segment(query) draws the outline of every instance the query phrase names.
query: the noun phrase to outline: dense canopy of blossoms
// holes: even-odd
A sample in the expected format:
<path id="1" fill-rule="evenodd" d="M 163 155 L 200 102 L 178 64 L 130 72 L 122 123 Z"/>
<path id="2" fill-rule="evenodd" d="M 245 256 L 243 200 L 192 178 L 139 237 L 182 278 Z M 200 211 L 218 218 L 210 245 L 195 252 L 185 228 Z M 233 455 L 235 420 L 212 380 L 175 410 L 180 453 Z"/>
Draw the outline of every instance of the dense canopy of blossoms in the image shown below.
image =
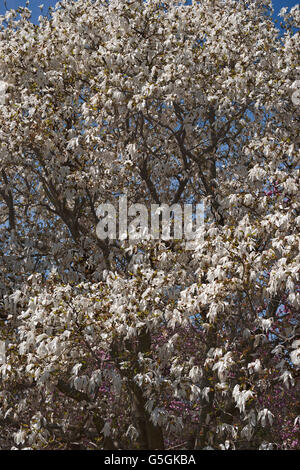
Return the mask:
<path id="1" fill-rule="evenodd" d="M 241 449 L 300 448 L 299 368 L 300 364 L 299 285 L 300 252 L 299 169 L 299 106 L 294 85 L 299 79 L 299 7 L 282 11 L 282 34 L 274 25 L 270 0 L 202 0 L 186 6 L 172 0 L 64 0 L 35 26 L 26 7 L 0 16 L 0 77 L 3 95 L 0 107 L 0 338 L 5 344 L 6 356 L 0 365 L 0 448 L 65 449 L 159 449 L 175 447 L 185 449 Z M 190 251 L 185 249 L 183 240 L 101 240 L 96 233 L 98 205 L 125 193 L 129 202 L 147 204 L 205 202 L 205 234 Z"/>

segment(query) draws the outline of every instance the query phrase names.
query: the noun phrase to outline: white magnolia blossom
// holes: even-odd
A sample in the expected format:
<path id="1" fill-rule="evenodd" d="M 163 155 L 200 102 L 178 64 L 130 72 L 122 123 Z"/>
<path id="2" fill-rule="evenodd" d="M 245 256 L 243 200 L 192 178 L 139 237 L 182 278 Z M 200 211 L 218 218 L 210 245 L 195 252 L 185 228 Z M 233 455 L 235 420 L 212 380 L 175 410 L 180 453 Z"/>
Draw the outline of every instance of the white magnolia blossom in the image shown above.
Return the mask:
<path id="1" fill-rule="evenodd" d="M 258 421 L 260 420 L 261 423 L 263 427 L 265 427 L 268 421 L 271 426 L 273 424 L 273 420 L 274 416 L 268 409 L 262 409 L 258 414 Z"/>
<path id="2" fill-rule="evenodd" d="M 297 340 L 292 343 L 292 346 L 293 350 L 290 354 L 291 360 L 296 366 L 299 366 L 300 364 L 300 340 Z"/>

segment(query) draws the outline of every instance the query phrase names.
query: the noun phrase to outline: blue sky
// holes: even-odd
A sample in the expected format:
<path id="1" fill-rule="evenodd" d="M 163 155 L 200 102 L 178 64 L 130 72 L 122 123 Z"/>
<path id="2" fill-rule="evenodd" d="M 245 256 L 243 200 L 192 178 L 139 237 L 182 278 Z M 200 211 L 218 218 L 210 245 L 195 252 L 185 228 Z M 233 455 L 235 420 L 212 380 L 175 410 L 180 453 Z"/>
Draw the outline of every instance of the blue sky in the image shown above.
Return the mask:
<path id="1" fill-rule="evenodd" d="M 39 4 L 44 4 L 45 13 L 47 11 L 49 6 L 53 6 L 56 4 L 56 0 L 30 0 L 30 8 L 33 13 L 33 19 L 35 22 L 40 14 Z M 291 7 L 295 5 L 299 4 L 299 0 L 298 1 L 294 0 L 273 0 L 273 3 L 275 10 L 276 15 L 280 10 L 281 8 L 286 6 Z M 7 0 L 7 7 L 15 9 L 19 6 L 25 6 L 26 0 Z M 4 4 L 4 0 L 0 0 L 0 13 L 3 13 L 5 11 Z"/>
<path id="2" fill-rule="evenodd" d="M 32 10 L 33 14 L 33 20 L 36 21 L 41 12 L 39 5 L 44 4 L 44 9 L 46 14 L 47 11 L 49 6 L 53 6 L 56 4 L 57 0 L 31 0 L 30 3 L 30 9 Z M 6 0 L 7 6 L 8 8 L 17 9 L 18 6 L 25 6 L 26 4 L 26 0 Z M 4 1 L 5 0 L 0 0 L 0 13 L 1 13 L 5 12 Z"/>

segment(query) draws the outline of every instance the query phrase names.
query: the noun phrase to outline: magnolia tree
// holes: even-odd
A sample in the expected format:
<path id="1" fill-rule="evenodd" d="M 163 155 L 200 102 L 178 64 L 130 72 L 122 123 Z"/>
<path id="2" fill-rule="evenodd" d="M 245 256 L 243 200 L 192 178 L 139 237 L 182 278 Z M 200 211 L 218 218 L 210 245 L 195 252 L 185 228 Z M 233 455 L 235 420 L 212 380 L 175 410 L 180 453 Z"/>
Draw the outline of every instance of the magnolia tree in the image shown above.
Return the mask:
<path id="1" fill-rule="evenodd" d="M 0 138 L 0 274 L 2 363 L 0 369 L 1 448 L 64 449 L 241 449 L 300 448 L 299 369 L 300 365 L 299 284 L 299 114 L 299 7 L 282 10 L 281 33 L 272 20 L 272 4 L 267 0 L 203 0 L 186 6 L 174 1 L 142 0 L 64 0 L 33 25 L 28 8 L 7 11 L 0 19 L 0 77 L 1 81 Z M 184 238 L 153 236 L 138 231 L 140 237 L 100 237 L 98 228 L 101 204 L 108 203 L 116 208 L 121 195 L 140 209 L 166 205 L 205 204 L 202 233 L 188 250 Z M 115 226 L 124 225 L 124 216 Z"/>

